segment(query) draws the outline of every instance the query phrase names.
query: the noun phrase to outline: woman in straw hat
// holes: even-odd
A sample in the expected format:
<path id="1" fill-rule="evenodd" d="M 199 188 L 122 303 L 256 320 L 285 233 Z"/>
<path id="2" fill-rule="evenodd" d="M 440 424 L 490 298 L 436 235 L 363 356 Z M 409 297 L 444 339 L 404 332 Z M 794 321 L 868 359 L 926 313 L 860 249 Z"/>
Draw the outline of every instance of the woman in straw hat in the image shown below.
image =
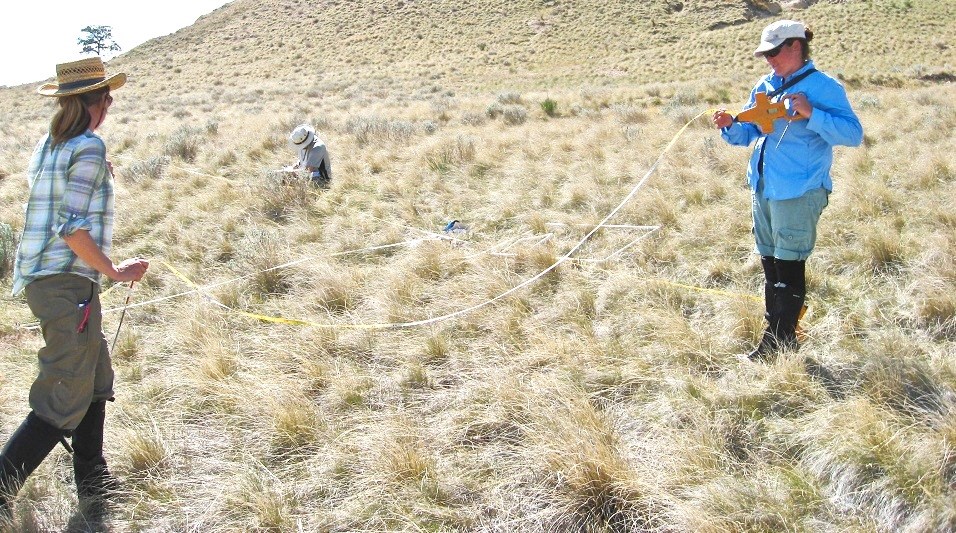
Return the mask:
<path id="1" fill-rule="evenodd" d="M 57 81 L 38 87 L 38 94 L 56 98 L 58 106 L 48 133 L 37 143 L 28 167 L 29 194 L 22 236 L 17 250 L 13 287 L 14 296 L 24 290 L 29 308 L 39 320 L 46 345 L 38 351 L 39 373 L 28 394 L 31 411 L 0 452 L 0 516 L 9 515 L 8 501 L 59 441 L 70 451 L 67 437 L 71 437 L 75 480 L 81 500 L 99 499 L 115 486 L 103 456 L 105 402 L 113 398 L 113 372 L 101 320 L 101 309 L 98 297 L 100 274 L 120 282 L 141 280 L 149 265 L 145 259 L 135 258 L 115 264 L 109 259 L 113 221 L 113 179 L 103 140 L 93 132 L 102 125 L 113 100 L 110 92 L 125 84 L 126 74 L 107 75 L 100 57 L 56 65 Z"/>

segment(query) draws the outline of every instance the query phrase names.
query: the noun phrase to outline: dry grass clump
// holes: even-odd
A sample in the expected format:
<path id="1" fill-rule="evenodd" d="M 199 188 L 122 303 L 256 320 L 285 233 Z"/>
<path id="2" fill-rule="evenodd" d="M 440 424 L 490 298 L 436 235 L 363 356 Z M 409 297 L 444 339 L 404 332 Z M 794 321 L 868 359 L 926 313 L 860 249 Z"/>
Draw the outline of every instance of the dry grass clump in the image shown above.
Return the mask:
<path id="1" fill-rule="evenodd" d="M 921 47 L 929 34 L 944 43 L 949 6 L 884 2 L 817 3 L 799 14 L 821 30 L 817 65 L 851 82 L 850 97 L 865 125 L 864 147 L 836 149 L 833 191 L 808 268 L 810 286 L 802 349 L 763 366 L 738 362 L 763 330 L 760 264 L 753 255 L 744 167 L 751 151 L 726 146 L 707 122 L 709 107 L 737 107 L 764 66 L 748 56 L 764 3 L 674 6 L 660 3 L 502 4 L 489 11 L 487 2 L 332 3 L 319 13 L 285 1 L 234 2 L 194 27 L 134 50 L 110 65 L 136 71 L 102 133 L 116 161 L 116 259 L 141 254 L 153 262 L 147 277 L 136 285 L 115 350 L 117 400 L 108 410 L 107 459 L 123 484 L 123 496 L 100 530 L 466 531 L 946 531 L 954 528 L 956 270 L 953 261 L 953 88 L 919 79 L 946 62 L 950 49 Z M 18 236 L 26 187 L 21 173 L 50 112 L 16 88 L 0 92 L 0 107 L 11 119 L 0 127 L 0 220 Z M 23 416 L 40 340 L 22 298 L 0 300 L 0 436 L 5 439 Z M 16 526 L 25 532 L 70 529 L 76 507 L 66 455 L 57 451 L 16 498 Z M 330 149 L 334 180 L 323 190 L 276 171 L 295 161 L 284 137 L 301 122 L 312 122 Z M 104 295 L 106 337 L 115 333 L 127 291 L 122 285 Z M 660 153 L 684 123 L 701 114 L 656 166 Z M 340 38 L 312 47 L 315 29 Z M 584 237 L 632 193 L 605 226 Z M 467 228 L 443 233 L 453 219 Z M 180 62 L 172 48 L 199 60 Z"/>
<path id="2" fill-rule="evenodd" d="M 270 232 L 260 232 L 246 237 L 239 247 L 240 261 L 244 271 L 254 273 L 251 288 L 255 297 L 262 298 L 286 293 L 291 287 L 288 270 L 282 267 L 289 257 L 288 251 L 283 242 Z"/>
<path id="3" fill-rule="evenodd" d="M 610 530 L 617 531 L 652 529 L 659 526 L 650 489 L 643 480 L 636 476 L 625 455 L 624 449 L 606 415 L 600 412 L 575 390 L 556 391 L 557 404 L 537 406 L 525 430 L 532 444 L 528 451 L 528 460 L 534 473 L 528 483 L 538 488 L 537 501 L 527 502 L 541 509 L 547 517 L 542 525 L 547 529 L 582 531 Z"/>

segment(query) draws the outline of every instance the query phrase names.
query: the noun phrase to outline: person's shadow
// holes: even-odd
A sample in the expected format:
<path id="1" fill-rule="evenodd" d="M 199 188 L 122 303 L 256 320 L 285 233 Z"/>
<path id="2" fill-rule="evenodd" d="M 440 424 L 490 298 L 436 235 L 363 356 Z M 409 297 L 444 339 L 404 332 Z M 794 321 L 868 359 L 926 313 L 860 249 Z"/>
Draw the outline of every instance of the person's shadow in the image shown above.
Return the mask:
<path id="1" fill-rule="evenodd" d="M 108 505 L 101 501 L 91 501 L 87 502 L 80 502 L 79 507 L 69 520 L 66 531 L 70 533 L 103 533 L 113 531 L 110 522 L 110 510 Z"/>
<path id="2" fill-rule="evenodd" d="M 806 371 L 808 375 L 820 382 L 829 395 L 835 400 L 843 400 L 847 395 L 848 389 L 848 385 L 840 380 L 834 373 L 811 357 L 806 357 L 804 361 Z"/>

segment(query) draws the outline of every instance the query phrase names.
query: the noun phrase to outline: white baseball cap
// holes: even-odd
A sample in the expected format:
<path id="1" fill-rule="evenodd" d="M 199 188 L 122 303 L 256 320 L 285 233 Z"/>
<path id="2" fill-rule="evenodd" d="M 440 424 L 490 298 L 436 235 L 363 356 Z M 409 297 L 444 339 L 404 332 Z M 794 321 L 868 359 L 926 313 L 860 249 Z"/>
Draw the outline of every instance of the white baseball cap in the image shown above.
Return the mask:
<path id="1" fill-rule="evenodd" d="M 759 57 L 764 53 L 769 51 L 783 44 L 785 40 L 794 38 L 801 39 L 806 39 L 806 28 L 804 24 L 800 22 L 791 20 L 781 20 L 770 24 L 763 30 L 760 43 L 754 52 L 754 57 Z"/>

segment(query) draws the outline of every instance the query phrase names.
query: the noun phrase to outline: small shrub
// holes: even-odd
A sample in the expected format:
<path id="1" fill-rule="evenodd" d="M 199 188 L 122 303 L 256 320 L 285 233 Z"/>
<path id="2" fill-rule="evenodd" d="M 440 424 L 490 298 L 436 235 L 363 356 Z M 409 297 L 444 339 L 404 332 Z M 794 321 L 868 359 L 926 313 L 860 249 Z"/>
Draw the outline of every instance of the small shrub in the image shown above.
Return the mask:
<path id="1" fill-rule="evenodd" d="M 447 122 L 451 119 L 449 112 L 451 105 L 450 101 L 446 99 L 436 101 L 432 101 L 430 105 L 432 111 L 440 122 Z"/>
<path id="2" fill-rule="evenodd" d="M 170 157 L 166 156 L 156 156 L 144 161 L 138 161 L 129 167 L 127 175 L 131 182 L 137 182 L 141 180 L 158 180 L 162 178 L 170 161 Z"/>
<path id="3" fill-rule="evenodd" d="M 466 125 L 473 126 L 482 126 L 486 121 L 486 117 L 479 113 L 464 113 L 461 117 L 461 122 Z"/>
<path id="4" fill-rule="evenodd" d="M 882 107 L 880 100 L 877 96 L 873 95 L 865 95 L 860 97 L 858 105 L 860 109 L 878 109 Z"/>
<path id="5" fill-rule="evenodd" d="M 164 148 L 164 154 L 171 157 L 178 158 L 186 162 L 194 162 L 198 154 L 203 133 L 198 129 L 185 126 L 179 129 L 171 135 Z"/>
<path id="6" fill-rule="evenodd" d="M 526 108 L 520 105 L 509 105 L 504 108 L 502 116 L 505 122 L 510 125 L 519 125 L 526 122 L 528 114 Z"/>
<path id="7" fill-rule="evenodd" d="M 552 117 L 556 117 L 558 113 L 557 109 L 558 105 L 556 101 L 550 98 L 546 98 L 540 105 L 542 110 L 547 116 Z"/>
<path id="8" fill-rule="evenodd" d="M 506 105 L 511 104 L 521 104 L 522 101 L 520 93 L 514 92 L 506 92 L 498 94 L 496 99 L 498 103 Z"/>
<path id="9" fill-rule="evenodd" d="M 490 104 L 486 110 L 486 114 L 488 118 L 495 119 L 503 114 L 504 108 L 499 102 L 494 102 Z"/>

